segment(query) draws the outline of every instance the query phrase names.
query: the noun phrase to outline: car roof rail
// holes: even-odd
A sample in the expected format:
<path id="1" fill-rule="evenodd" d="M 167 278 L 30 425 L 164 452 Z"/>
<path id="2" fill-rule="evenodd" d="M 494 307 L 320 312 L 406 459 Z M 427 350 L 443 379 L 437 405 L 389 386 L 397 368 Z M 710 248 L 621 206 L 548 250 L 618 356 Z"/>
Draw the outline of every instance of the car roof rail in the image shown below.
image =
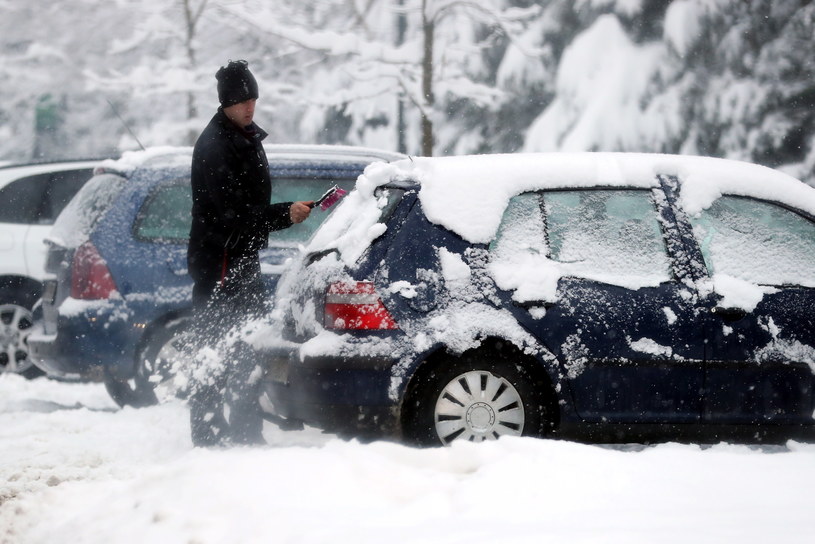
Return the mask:
<path id="1" fill-rule="evenodd" d="M 20 162 L 0 162 L 0 169 L 7 169 L 31 166 L 42 166 L 74 163 L 87 162 L 102 162 L 110 157 L 72 157 L 70 158 L 59 158 L 37 159 Z"/>
<path id="2" fill-rule="evenodd" d="M 305 155 L 314 158 L 339 159 L 359 159 L 372 161 L 390 161 L 404 159 L 408 156 L 398 152 L 382 149 L 360 146 L 324 144 L 265 144 L 264 148 L 268 155 L 284 154 L 289 155 Z"/>

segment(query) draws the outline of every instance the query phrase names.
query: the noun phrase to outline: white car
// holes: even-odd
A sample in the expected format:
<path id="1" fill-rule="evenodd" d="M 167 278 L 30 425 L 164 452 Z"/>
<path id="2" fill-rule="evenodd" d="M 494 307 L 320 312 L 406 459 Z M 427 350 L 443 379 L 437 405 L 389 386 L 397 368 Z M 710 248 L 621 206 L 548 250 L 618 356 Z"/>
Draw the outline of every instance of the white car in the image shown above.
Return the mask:
<path id="1" fill-rule="evenodd" d="M 0 372 L 14 372 L 33 377 L 41 374 L 28 357 L 27 337 L 33 322 L 32 309 L 41 294 L 46 254 L 44 239 L 57 215 L 84 183 L 92 176 L 94 167 L 99 161 L 90 160 L 57 162 L 0 166 Z"/>

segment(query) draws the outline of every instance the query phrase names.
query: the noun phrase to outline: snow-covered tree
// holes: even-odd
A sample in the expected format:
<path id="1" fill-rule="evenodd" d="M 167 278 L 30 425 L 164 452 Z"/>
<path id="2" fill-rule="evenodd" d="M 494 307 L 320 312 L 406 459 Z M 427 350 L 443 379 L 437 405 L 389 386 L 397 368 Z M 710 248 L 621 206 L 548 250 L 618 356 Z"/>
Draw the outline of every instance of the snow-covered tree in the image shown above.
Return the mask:
<path id="1" fill-rule="evenodd" d="M 502 0 L 474 2 L 466 0 L 369 0 L 365 2 L 349 0 L 329 2 L 331 13 L 314 7 L 283 10 L 277 5 L 255 4 L 233 9 L 232 13 L 265 34 L 286 40 L 312 55 L 311 74 L 304 74 L 305 93 L 301 97 L 306 108 L 301 127 L 319 139 L 328 135 L 357 143 L 395 141 L 399 105 L 409 104 L 416 113 L 403 129 L 417 135 L 410 150 L 429 155 L 437 148 L 448 150 L 445 140 L 459 135 L 448 129 L 464 103 L 487 107 L 496 104 L 501 93 L 490 81 L 494 78 L 483 61 L 497 39 L 513 40 L 536 13 L 534 6 L 524 9 Z M 296 28 L 291 24 L 298 16 L 302 28 Z M 309 32 L 308 28 L 321 28 L 319 32 Z M 462 145 L 459 150 L 474 150 Z"/>
<path id="2" fill-rule="evenodd" d="M 111 37 L 108 62 L 98 66 L 89 66 L 84 73 L 88 87 L 119 99 L 122 108 L 129 112 L 133 130 L 148 144 L 192 144 L 211 113 L 200 111 L 208 96 L 215 96 L 214 74 L 220 64 L 225 64 L 231 51 L 238 59 L 243 49 L 257 51 L 257 44 L 245 39 L 239 29 L 233 29 L 218 10 L 224 4 L 236 4 L 222 0 L 119 0 L 119 6 L 130 13 L 134 21 L 131 31 Z M 133 145 L 122 141 L 121 146 Z"/>
<path id="3" fill-rule="evenodd" d="M 93 0 L 29 0 L 24 3 L 0 1 L 0 114 L 0 160 L 23 160 L 33 156 L 112 154 L 138 145 L 124 124 L 146 145 L 190 143 L 218 105 L 214 73 L 230 59 L 247 59 L 259 82 L 258 122 L 271 133 L 270 141 L 359 144 L 429 154 L 539 150 L 610 150 L 691 153 L 739 158 L 784 169 L 815 184 L 815 2 L 811 0 L 379 0 L 116 0 L 101 4 Z"/>
<path id="4" fill-rule="evenodd" d="M 102 97 L 88 91 L 84 84 L 82 73 L 87 63 L 102 63 L 107 45 L 106 40 L 93 38 L 106 34 L 108 25 L 113 28 L 127 28 L 127 14 L 109 9 L 103 22 L 93 16 L 100 4 L 91 0 L 72 0 L 70 8 L 64 3 L 55 3 L 44 0 L 29 0 L 25 2 L 0 2 L 0 76 L 4 84 L 0 86 L 0 157 L 15 161 L 23 161 L 32 158 L 53 158 L 83 155 L 115 153 L 116 146 L 109 143 L 118 129 L 115 119 Z M 45 146 L 43 141 L 37 146 L 37 108 L 42 108 L 44 101 L 50 102 L 51 113 L 62 121 L 49 140 L 52 145 Z"/>
<path id="5" fill-rule="evenodd" d="M 785 169 L 813 182 L 815 159 L 812 152 L 815 134 L 815 4 L 809 1 L 785 0 L 770 2 L 759 0 L 676 0 L 672 2 L 644 2 L 633 0 L 582 0 L 574 3 L 575 15 L 582 16 L 581 25 L 558 60 L 553 98 L 530 126 L 523 146 L 528 150 L 609 150 L 690 153 L 742 159 Z"/>

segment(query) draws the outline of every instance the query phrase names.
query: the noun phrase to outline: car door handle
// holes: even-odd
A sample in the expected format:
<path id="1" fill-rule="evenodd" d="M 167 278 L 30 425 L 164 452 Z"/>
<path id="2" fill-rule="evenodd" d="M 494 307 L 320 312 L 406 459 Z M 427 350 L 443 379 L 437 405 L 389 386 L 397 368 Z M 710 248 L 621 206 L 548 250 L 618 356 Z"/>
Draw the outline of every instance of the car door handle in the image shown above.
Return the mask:
<path id="1" fill-rule="evenodd" d="M 528 310 L 532 308 L 543 308 L 547 310 L 553 307 L 555 304 L 554 302 L 546 301 L 522 301 L 524 302 L 513 301 L 513 304 L 517 306 Z"/>
<path id="2" fill-rule="evenodd" d="M 727 308 L 716 306 L 710 311 L 714 314 L 720 317 L 724 320 L 730 322 L 737 321 L 742 319 L 747 316 L 747 311 L 743 309 L 739 308 Z"/>

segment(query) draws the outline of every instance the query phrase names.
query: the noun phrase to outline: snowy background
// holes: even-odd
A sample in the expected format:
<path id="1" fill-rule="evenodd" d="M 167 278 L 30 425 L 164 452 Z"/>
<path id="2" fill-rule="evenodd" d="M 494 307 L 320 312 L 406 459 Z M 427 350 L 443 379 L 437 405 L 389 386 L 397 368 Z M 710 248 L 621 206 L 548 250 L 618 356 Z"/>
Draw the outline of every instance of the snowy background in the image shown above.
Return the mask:
<path id="1" fill-rule="evenodd" d="M 812 492 L 815 487 L 815 445 L 792 442 L 777 446 L 714 445 L 598 446 L 559 441 L 518 438 L 480 444 L 455 443 L 452 447 L 420 450 L 382 441 L 366 445 L 344 441 L 317 431 L 282 432 L 268 423 L 264 431 L 269 446 L 215 450 L 191 448 L 186 408 L 176 402 L 145 409 L 117 409 L 100 384 L 64 384 L 42 378 L 31 381 L 3 373 L 0 378 L 0 538 L 1 544 L 76 543 L 329 543 L 545 543 L 810 543 L 813 537 Z"/>
<path id="2" fill-rule="evenodd" d="M 110 0 L 0 0 L 0 162 L 75 156 L 116 156 L 139 145 L 118 118 L 119 114 L 145 146 L 190 144 L 217 107 L 214 72 L 229 59 L 247 58 L 261 85 L 257 122 L 272 134 L 270 142 L 361 144 L 421 154 L 533 151 L 656 151 L 738 158 L 777 168 L 815 185 L 815 2 L 796 0 L 489 0 L 468 3 L 442 0 Z M 267 447 L 205 450 L 191 448 L 186 408 L 176 402 L 141 410 L 117 408 L 100 384 L 76 384 L 0 374 L 0 543 L 327 543 L 495 543 L 812 542 L 814 531 L 815 445 L 791 442 L 780 446 L 709 445 L 593 446 L 561 441 L 521 439 L 420 450 L 384 442 L 362 445 L 315 431 L 283 432 L 267 424 Z"/>
<path id="3" fill-rule="evenodd" d="M 41 157 L 114 155 L 138 145 L 116 115 L 120 115 L 145 146 L 190 144 L 217 107 L 214 72 L 230 59 L 247 58 L 261 85 L 257 122 L 271 133 L 271 142 L 360 144 L 425 155 L 552 150 L 666 152 L 736 158 L 780 169 L 815 184 L 815 3 L 809 0 L 487 0 L 472 3 L 441 0 L 118 0 L 100 3 L 95 0 L 0 0 L 0 78 L 7 83 L 0 88 L 0 161 Z"/>

